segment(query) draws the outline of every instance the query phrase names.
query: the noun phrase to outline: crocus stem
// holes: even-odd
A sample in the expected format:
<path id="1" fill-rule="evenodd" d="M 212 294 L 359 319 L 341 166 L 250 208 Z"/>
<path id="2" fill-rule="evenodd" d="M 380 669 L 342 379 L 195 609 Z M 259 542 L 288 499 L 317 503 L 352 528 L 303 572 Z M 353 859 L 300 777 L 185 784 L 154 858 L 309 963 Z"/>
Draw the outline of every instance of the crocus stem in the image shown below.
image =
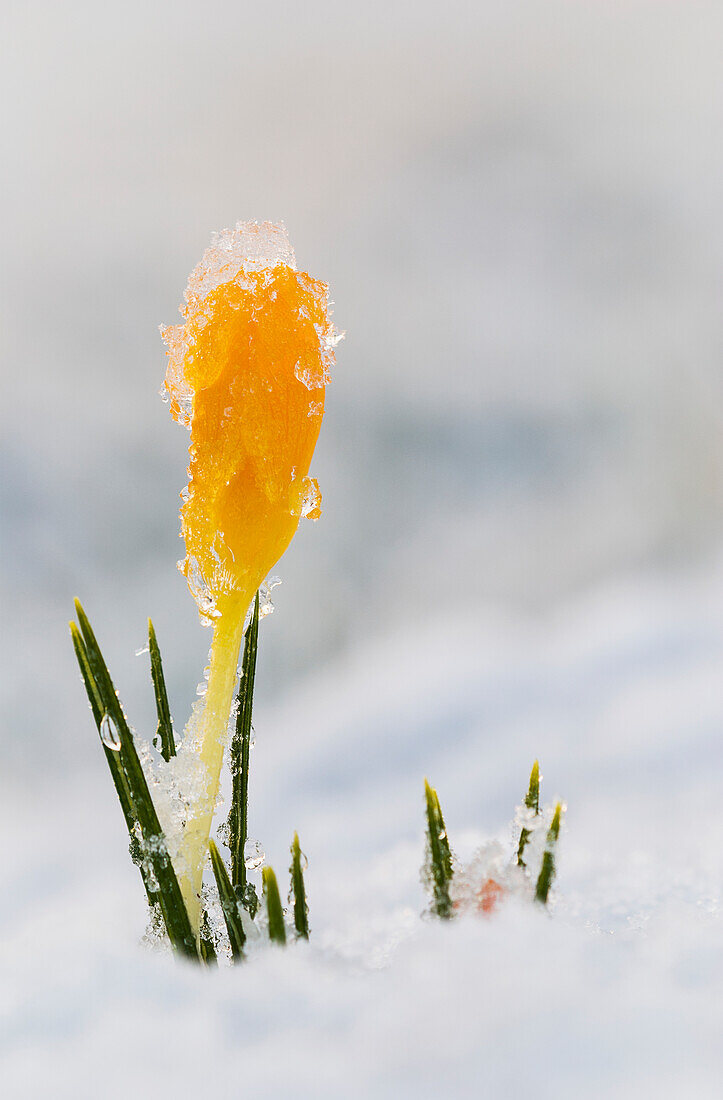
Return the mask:
<path id="1" fill-rule="evenodd" d="M 193 929 L 198 934 L 200 919 L 200 898 L 204 867 L 209 848 L 209 839 L 218 792 L 229 719 L 236 681 L 236 671 L 246 612 L 252 596 L 245 593 L 224 604 L 220 618 L 216 621 L 211 648 L 208 685 L 195 748 L 205 779 L 189 807 L 188 816 L 180 849 L 181 887 Z"/>

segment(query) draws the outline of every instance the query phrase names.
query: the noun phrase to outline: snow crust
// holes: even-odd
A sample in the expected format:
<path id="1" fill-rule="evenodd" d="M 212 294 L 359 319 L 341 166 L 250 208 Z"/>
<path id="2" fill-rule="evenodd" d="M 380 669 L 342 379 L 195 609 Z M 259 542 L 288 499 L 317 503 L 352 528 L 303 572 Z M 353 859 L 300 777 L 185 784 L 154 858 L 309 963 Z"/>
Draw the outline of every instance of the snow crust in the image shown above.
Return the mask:
<path id="1" fill-rule="evenodd" d="M 186 320 L 200 310 L 203 316 L 202 302 L 221 284 L 239 279 L 244 286 L 243 273 L 273 267 L 282 263 L 296 271 L 295 253 L 283 223 L 244 221 L 239 220 L 233 229 L 226 228 L 212 233 L 210 246 L 205 249 L 202 258 L 190 274 L 184 293 L 184 303 L 179 310 Z M 161 391 L 161 397 L 172 400 L 172 407 L 180 422 L 190 428 L 193 392 L 184 375 L 184 361 L 189 349 L 189 338 L 184 324 L 160 326 L 160 332 L 168 350 L 167 376 Z"/>
<path id="2" fill-rule="evenodd" d="M 191 274 L 183 297 L 188 305 L 202 300 L 221 284 L 232 280 L 242 271 L 269 268 L 282 263 L 296 270 L 295 253 L 283 223 L 248 221 L 238 221 L 233 229 L 226 228 L 213 232 L 210 246 L 205 249 L 202 259 Z"/>
<path id="3" fill-rule="evenodd" d="M 141 886 L 125 852 L 123 826 L 100 755 L 92 775 L 77 775 L 62 806 L 46 791 L 29 807 L 19 794 L 4 789 L 2 804 L 21 829 L 2 854 L 8 887 L 2 914 L 0 1034 L 6 1097 L 63 1097 L 91 1096 L 102 1079 L 106 1096 L 237 1095 L 241 1086 L 265 1097 L 464 1097 L 534 1095 L 541 1097 L 714 1097 L 721 1072 L 723 941 L 720 909 L 723 826 L 718 787 L 722 753 L 723 557 L 701 572 L 635 576 L 592 592 L 545 621 L 453 610 L 423 628 L 387 634 L 317 673 L 281 704 L 256 714 L 252 824 L 284 886 L 292 828 L 298 828 L 306 854 L 313 942 L 286 950 L 258 949 L 244 968 L 202 974 L 139 946 L 145 920 Z M 464 862 L 483 844 L 486 869 L 515 841 L 509 825 L 535 755 L 541 754 L 543 801 L 564 795 L 569 809 L 559 848 L 559 874 L 548 913 L 511 892 L 487 917 L 466 916 L 446 926 L 422 918 L 423 774 L 438 786 L 452 846 Z"/>

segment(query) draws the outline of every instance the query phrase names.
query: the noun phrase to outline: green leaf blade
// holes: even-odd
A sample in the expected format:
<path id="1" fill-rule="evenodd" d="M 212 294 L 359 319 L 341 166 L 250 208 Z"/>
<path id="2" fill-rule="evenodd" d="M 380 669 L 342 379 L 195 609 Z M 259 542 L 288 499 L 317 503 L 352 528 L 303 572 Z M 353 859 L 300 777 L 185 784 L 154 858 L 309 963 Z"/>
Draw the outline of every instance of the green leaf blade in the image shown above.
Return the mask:
<path id="1" fill-rule="evenodd" d="M 209 846 L 212 866 L 234 962 L 243 961 L 246 936 L 242 923 L 240 906 L 223 860 L 214 841 L 210 839 Z"/>
<path id="2" fill-rule="evenodd" d="M 309 939 L 309 932 L 308 908 L 302 863 L 302 854 L 298 834 L 295 833 L 291 847 L 292 861 L 290 869 L 292 889 L 294 901 L 294 922 L 297 939 Z"/>
<path id="3" fill-rule="evenodd" d="M 539 762 L 535 760 L 531 772 L 527 795 L 524 800 L 525 805 L 528 809 L 533 810 L 536 816 L 539 814 L 540 781 L 539 768 Z M 532 831 L 524 826 L 521 830 L 517 853 L 517 864 L 522 867 L 526 866 L 523 857 L 525 849 L 529 841 Z"/>
<path id="4" fill-rule="evenodd" d="M 272 867 L 264 867 L 262 874 L 264 894 L 266 899 L 269 938 L 273 944 L 286 945 L 286 932 L 283 912 L 277 880 Z"/>
<path id="5" fill-rule="evenodd" d="M 230 747 L 230 763 L 232 775 L 231 809 L 228 820 L 228 842 L 231 855 L 231 880 L 237 895 L 245 905 L 247 893 L 247 877 L 245 861 L 245 847 L 248 837 L 248 800 L 253 700 L 257 659 L 260 610 L 260 599 L 257 591 L 251 620 L 244 636 L 241 679 L 239 684 L 237 717 Z"/>
<path id="6" fill-rule="evenodd" d="M 158 644 L 154 626 L 149 617 L 148 626 L 149 649 L 152 679 L 156 702 L 158 725 L 158 733 L 161 743 L 161 755 L 167 763 L 171 757 L 176 755 L 176 749 L 172 722 L 160 650 Z"/>
<path id="7" fill-rule="evenodd" d="M 557 802 L 552 821 L 547 835 L 541 868 L 536 885 L 535 900 L 543 905 L 547 903 L 549 891 L 556 873 L 555 854 L 561 826 L 562 802 Z"/>
<path id="8" fill-rule="evenodd" d="M 115 726 L 120 742 L 119 758 L 126 779 L 131 801 L 143 838 L 143 853 L 147 858 L 158 886 L 158 900 L 171 943 L 175 951 L 181 955 L 198 961 L 199 957 L 196 937 L 192 929 L 176 875 L 166 845 L 165 840 L 127 721 L 96 638 L 80 602 L 75 600 L 76 610 L 89 666 L 103 707 Z"/>
<path id="9" fill-rule="evenodd" d="M 129 836 L 131 858 L 139 868 L 150 906 L 159 905 L 158 892 L 142 860 L 141 846 L 138 834 L 139 825 L 125 774 L 118 753 L 110 749 L 101 739 L 102 746 L 119 800 Z M 75 623 L 70 622 L 70 630 L 76 656 L 87 692 L 97 731 L 100 736 L 101 726 L 106 713 L 94 678 L 89 665 L 85 644 Z"/>
<path id="10" fill-rule="evenodd" d="M 425 798 L 427 822 L 427 841 L 430 877 L 431 878 L 433 911 L 440 919 L 450 919 L 453 914 L 453 907 L 449 891 L 449 884 L 453 876 L 452 856 L 440 803 L 436 790 L 425 780 Z"/>

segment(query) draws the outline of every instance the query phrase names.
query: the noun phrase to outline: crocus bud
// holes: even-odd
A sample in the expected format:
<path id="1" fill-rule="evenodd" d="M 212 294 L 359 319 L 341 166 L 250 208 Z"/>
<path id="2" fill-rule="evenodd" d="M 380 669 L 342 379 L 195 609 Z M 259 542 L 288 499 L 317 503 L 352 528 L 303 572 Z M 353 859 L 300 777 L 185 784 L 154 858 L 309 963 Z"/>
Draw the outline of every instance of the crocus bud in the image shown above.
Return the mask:
<path id="1" fill-rule="evenodd" d="M 162 329 L 169 360 L 165 383 L 174 417 L 191 429 L 190 460 L 181 517 L 187 557 L 179 564 L 206 622 L 221 615 L 230 603 L 248 606 L 260 583 L 289 545 L 303 513 L 315 518 L 320 514 L 318 485 L 307 475 L 324 413 L 325 388 L 339 338 L 330 319 L 328 286 L 296 268 L 294 254 L 283 226 L 239 222 L 235 229 L 217 233 L 188 281 L 181 325 Z"/>

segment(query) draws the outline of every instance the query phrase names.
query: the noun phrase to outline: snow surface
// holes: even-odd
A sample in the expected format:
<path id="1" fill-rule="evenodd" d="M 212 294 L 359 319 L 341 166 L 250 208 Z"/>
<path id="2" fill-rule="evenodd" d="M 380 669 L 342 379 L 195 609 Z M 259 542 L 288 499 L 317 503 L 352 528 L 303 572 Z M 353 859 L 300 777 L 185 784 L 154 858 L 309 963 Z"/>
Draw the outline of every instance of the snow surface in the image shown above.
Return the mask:
<path id="1" fill-rule="evenodd" d="M 313 936 L 311 944 L 263 952 L 242 968 L 202 974 L 138 946 L 144 921 L 141 885 L 126 858 L 122 823 L 99 751 L 91 774 L 77 776 L 62 797 L 47 791 L 31 803 L 6 791 L 4 812 L 21 825 L 19 846 L 3 834 L 2 1058 L 6 1096 L 65 1096 L 113 1096 L 192 1095 L 199 1089 L 230 1098 L 249 1088 L 266 1097 L 413 1097 L 535 1094 L 544 1097 L 716 1096 L 723 1067 L 721 1047 L 723 958 L 720 856 L 723 828 L 718 791 L 722 760 L 723 558 L 694 574 L 638 577 L 592 594 L 544 621 L 442 614 L 424 630 L 381 637 L 321 673 L 278 708 L 257 714 L 251 826 L 279 872 L 287 865 L 291 830 L 298 827 L 310 862 L 308 878 Z M 541 753 L 544 793 L 565 795 L 569 809 L 561 841 L 557 890 L 549 913 L 511 901 L 491 918 L 465 918 L 446 926 L 421 919 L 422 777 L 427 772 L 439 788 L 453 846 L 464 857 L 487 836 L 511 843 L 507 824 L 524 791 L 527 767 Z"/>

